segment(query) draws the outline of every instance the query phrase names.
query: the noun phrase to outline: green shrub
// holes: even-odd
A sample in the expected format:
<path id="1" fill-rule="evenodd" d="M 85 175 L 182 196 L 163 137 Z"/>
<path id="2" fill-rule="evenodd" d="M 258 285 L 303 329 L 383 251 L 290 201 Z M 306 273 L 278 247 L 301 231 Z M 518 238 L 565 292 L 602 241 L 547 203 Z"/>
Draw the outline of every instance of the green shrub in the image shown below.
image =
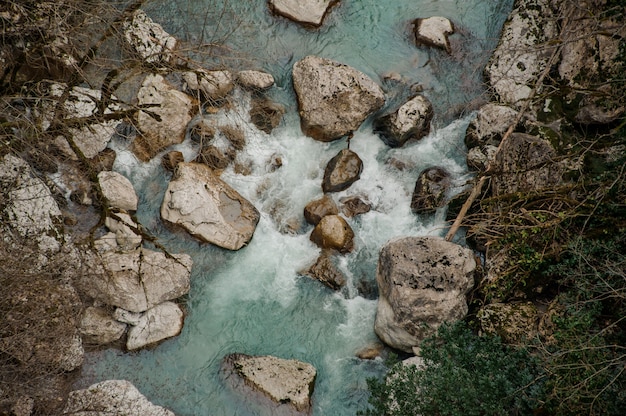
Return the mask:
<path id="1" fill-rule="evenodd" d="M 399 363 L 392 366 L 384 380 L 369 379 L 368 383 L 371 393 L 369 403 L 371 408 L 360 414 L 371 415 L 404 416 L 413 415 L 456 415 L 460 416 L 489 415 L 531 414 L 542 392 L 542 379 L 538 366 L 526 350 L 505 346 L 497 336 L 476 336 L 463 322 L 452 325 L 443 325 L 436 336 L 426 340 L 422 345 L 421 353 L 425 361 L 425 367 L 421 369 Z"/>

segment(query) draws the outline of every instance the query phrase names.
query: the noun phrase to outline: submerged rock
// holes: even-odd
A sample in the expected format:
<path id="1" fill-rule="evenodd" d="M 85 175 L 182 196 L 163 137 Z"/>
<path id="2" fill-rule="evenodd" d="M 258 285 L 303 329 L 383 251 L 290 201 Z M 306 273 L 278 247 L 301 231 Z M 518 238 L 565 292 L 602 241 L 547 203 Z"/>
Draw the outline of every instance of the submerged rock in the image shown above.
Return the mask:
<path id="1" fill-rule="evenodd" d="M 442 17 L 434 16 L 427 18 L 419 18 L 414 21 L 414 31 L 415 41 L 418 46 L 423 45 L 435 47 L 445 50 L 447 53 L 451 53 L 450 43 L 448 39 L 448 36 L 454 33 L 454 27 L 452 23 L 449 19 Z"/>
<path id="2" fill-rule="evenodd" d="M 238 250 L 248 243 L 253 235 L 260 217 L 259 213 L 253 205 L 213 173 L 211 169 L 206 166 L 195 163 L 179 163 L 173 178 L 168 185 L 161 208 L 161 215 L 164 220 L 181 226 L 193 235 L 204 241 L 232 250 Z"/>
<path id="3" fill-rule="evenodd" d="M 311 397 L 313 393 L 316 376 L 316 369 L 310 364 L 295 360 L 283 359 L 271 356 L 251 356 L 243 354 L 230 354 L 224 358 L 222 371 L 233 386 L 239 389 L 243 395 L 249 398 L 254 396 L 247 392 L 251 391 L 260 393 L 272 402 L 273 414 L 289 414 L 298 415 L 311 413 Z"/>
<path id="4" fill-rule="evenodd" d="M 283 16 L 296 22 L 306 25 L 316 27 L 320 26 L 325 16 L 333 5 L 339 2 L 339 0 L 269 0 L 269 8 L 275 13 Z"/>
<path id="5" fill-rule="evenodd" d="M 322 188 L 324 192 L 339 192 L 346 189 L 359 179 L 363 169 L 363 162 L 356 153 L 348 149 L 344 149 L 331 159 L 326 166 L 322 183 Z"/>
<path id="6" fill-rule="evenodd" d="M 63 411 L 63 415 L 91 415 L 95 416 L 110 415 L 139 416 L 174 416 L 174 413 L 166 409 L 151 403 L 129 382 L 124 380 L 107 380 L 93 385 L 83 390 L 77 390 L 70 392 L 66 405 Z"/>
<path id="7" fill-rule="evenodd" d="M 171 145 L 180 143 L 184 140 L 187 126 L 191 119 L 196 104 L 193 98 L 182 92 L 175 89 L 160 75 L 151 74 L 146 77 L 137 95 L 138 105 L 147 107 L 146 109 L 138 112 L 137 122 L 140 135 L 133 141 L 132 150 L 139 159 L 145 162 L 151 159 L 164 149 Z"/>
<path id="8" fill-rule="evenodd" d="M 414 346 L 418 346 L 423 339 L 435 333 L 438 327 L 445 322 L 453 322 L 463 318 L 468 310 L 466 295 L 474 285 L 474 272 L 476 265 L 473 254 L 470 250 L 436 237 L 405 237 L 390 241 L 381 250 L 377 270 L 377 281 L 379 289 L 379 297 L 374 330 L 381 340 L 391 347 L 411 353 Z"/>
<path id="9" fill-rule="evenodd" d="M 383 106 L 385 99 L 383 91 L 371 78 L 351 67 L 327 59 L 314 56 L 308 56 L 294 64 L 293 71 L 293 81 L 298 100 L 301 120 L 301 126 L 304 133 L 314 139 L 327 142 L 338 139 L 355 131 L 370 114 Z"/>
<path id="10" fill-rule="evenodd" d="M 433 107 L 429 100 L 419 94 L 402 105 L 394 112 L 380 118 L 375 121 L 375 130 L 386 144 L 391 147 L 402 147 L 409 139 L 420 139 L 427 135 L 430 131 L 430 125 L 433 115 Z"/>

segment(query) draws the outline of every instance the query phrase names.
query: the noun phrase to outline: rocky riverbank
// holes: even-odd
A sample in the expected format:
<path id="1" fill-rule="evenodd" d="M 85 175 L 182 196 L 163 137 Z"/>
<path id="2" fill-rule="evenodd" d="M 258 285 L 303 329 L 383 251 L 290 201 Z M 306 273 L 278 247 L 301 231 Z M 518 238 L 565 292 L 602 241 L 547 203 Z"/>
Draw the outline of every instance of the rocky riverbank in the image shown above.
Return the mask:
<path id="1" fill-rule="evenodd" d="M 245 117 L 267 134 L 278 125 L 285 110 L 265 94 L 275 84 L 272 75 L 252 68 L 242 71 L 197 66 L 184 52 L 188 48 L 166 32 L 134 3 L 120 15 L 102 5 L 110 25 L 93 45 L 92 54 L 109 41 L 123 53 L 125 64 L 94 75 L 93 62 L 78 52 L 84 39 L 68 28 L 46 29 L 42 20 L 61 6 L 45 2 L 30 9 L 11 3 L 0 17 L 10 23 L 6 45 L 0 52 L 3 61 L 2 136 L 0 168 L 2 231 L 0 266 L 5 288 L 0 303 L 5 319 L 0 336 L 2 375 L 0 410 L 20 415 L 106 411 L 93 396 L 110 404 L 124 395 L 133 399 L 119 403 L 130 414 L 167 414 L 172 412 L 151 406 L 128 382 L 109 381 L 69 395 L 67 387 L 80 368 L 85 348 L 120 348 L 130 351 L 153 346 L 181 332 L 193 261 L 186 253 L 169 253 L 135 216 L 139 200 L 129 180 L 111 169 L 115 155 L 108 146 L 114 136 L 126 141 L 138 161 L 157 160 L 173 173 L 160 212 L 162 224 L 227 250 L 240 250 L 253 238 L 260 215 L 255 207 L 219 177 L 228 166 L 245 175 L 246 167 L 235 157 L 246 145 L 245 134 L 236 124 L 224 125 L 213 114 L 231 105 L 234 96 L 251 103 Z M 381 250 L 377 273 L 380 296 L 375 331 L 387 347 L 419 354 L 419 344 L 443 323 L 463 319 L 469 310 L 481 317 L 481 330 L 505 334 L 509 341 L 536 329 L 541 316 L 533 295 L 549 285 L 509 286 L 510 266 L 517 261 L 515 247 L 498 240 L 510 224 L 501 212 L 515 213 L 537 227 L 557 220 L 560 210 L 542 205 L 534 211 L 516 203 L 528 195 L 544 194 L 572 185 L 571 175 L 584 169 L 584 159 L 575 153 L 581 130 L 601 133 L 623 125 L 624 104 L 616 78 L 625 70 L 619 46 L 626 34 L 612 14 L 601 20 L 588 18 L 582 6 L 566 1 L 517 2 L 485 73 L 494 101 L 480 108 L 467 133 L 468 165 L 477 170 L 477 200 L 495 203 L 468 205 L 470 214 L 462 217 L 473 251 L 443 239 L 399 236 Z M 302 131 L 313 140 L 325 142 L 348 138 L 369 118 L 385 145 L 397 148 L 428 135 L 434 108 L 416 86 L 405 86 L 412 94 L 395 108 L 384 108 L 387 97 L 378 83 L 355 68 L 322 57 L 308 56 L 292 65 L 293 86 L 298 102 Z M 358 155 L 347 147 L 327 163 L 323 178 L 324 199 L 309 202 L 301 220 L 284 232 L 309 232 L 311 240 L 323 250 L 317 262 L 303 273 L 337 290 L 346 282 L 333 263 L 356 248 L 354 233 L 347 220 L 370 210 L 366 197 L 335 202 L 332 194 L 346 189 L 359 180 L 363 167 Z M 285 412 L 309 413 L 316 374 L 310 364 L 273 357 L 248 357 L 235 351 L 224 359 L 226 379 L 242 377 L 248 381 L 233 385 L 251 387 L 278 403 L 287 404 Z M 418 175 L 411 207 L 416 214 L 431 213 L 449 204 L 451 182 L 445 169 L 434 166 Z M 416 46 L 450 54 L 454 23 L 444 18 L 416 18 L 413 28 Z M 287 1 L 272 1 L 269 6 L 275 14 L 317 27 L 336 2 L 325 1 L 323 10 L 306 10 Z M 621 143 L 605 143 L 591 151 L 605 162 L 624 152 Z M 188 137 L 195 143 L 193 157 L 171 149 Z M 247 371 L 244 362 L 262 360 L 264 374 Z M 483 302 L 478 308 L 468 297 L 475 284 Z M 267 159 L 267 169 L 281 169 L 279 154 Z M 88 18 L 78 10 L 72 17 L 93 30 Z M 468 195 L 451 202 L 450 220 Z M 86 87 L 85 70 L 97 87 Z M 22 388 L 25 380 L 40 380 Z M 283 393 L 297 387 L 297 395 Z"/>

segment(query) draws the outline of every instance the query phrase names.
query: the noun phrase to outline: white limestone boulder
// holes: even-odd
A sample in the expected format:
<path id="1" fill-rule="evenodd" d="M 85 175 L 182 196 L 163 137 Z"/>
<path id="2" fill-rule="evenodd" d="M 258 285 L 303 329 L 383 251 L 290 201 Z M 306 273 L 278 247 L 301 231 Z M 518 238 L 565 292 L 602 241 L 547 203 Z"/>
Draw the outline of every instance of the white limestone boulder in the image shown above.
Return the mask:
<path id="1" fill-rule="evenodd" d="M 98 174 L 98 180 L 100 188 L 104 197 L 108 201 L 109 207 L 125 210 L 136 211 L 138 203 L 138 198 L 131 182 L 124 176 L 117 172 L 111 171 L 103 171 Z"/>
<path id="2" fill-rule="evenodd" d="M 132 49 L 144 60 L 149 63 L 154 63 L 169 62 L 172 58 L 172 53 L 177 45 L 177 40 L 163 29 L 161 25 L 153 21 L 143 10 L 139 9 L 132 14 L 131 18 L 124 22 L 122 29 L 125 39 Z"/>
<path id="3" fill-rule="evenodd" d="M 322 23 L 325 16 L 333 5 L 339 2 L 339 0 L 269 0 L 269 8 L 275 13 L 306 26 L 319 27 Z"/>
<path id="4" fill-rule="evenodd" d="M 184 140 L 187 126 L 196 107 L 196 101 L 188 95 L 176 89 L 159 74 L 150 74 L 145 78 L 137 95 L 137 106 L 146 106 L 145 110 L 139 111 L 137 115 L 137 122 L 140 135 L 133 142 L 132 150 L 140 160 L 146 162 L 171 145 L 178 144 Z"/>
<path id="5" fill-rule="evenodd" d="M 379 85 L 366 75 L 359 71 L 346 65 L 324 58 L 313 56 L 308 56 L 294 64 L 292 73 L 295 92 L 298 100 L 302 131 L 307 135 L 317 140 L 326 142 L 335 140 L 350 134 L 356 130 L 370 114 L 381 108 L 385 102 L 385 96 Z"/>
<path id="6" fill-rule="evenodd" d="M 259 213 L 253 205 L 227 184 L 216 176 L 208 166 L 196 163 L 179 163 L 175 173 L 167 188 L 161 208 L 161 215 L 164 220 L 170 223 L 182 226 L 191 234 L 202 240 L 230 250 L 238 250 L 247 244 L 253 235 L 260 217 Z"/>
<path id="7" fill-rule="evenodd" d="M 126 329 L 126 325 L 114 319 L 109 312 L 102 308 L 94 307 L 90 307 L 85 310 L 81 321 L 80 330 L 84 341 L 88 344 L 94 344 L 101 345 L 110 343 L 120 339 Z"/>
<path id="8" fill-rule="evenodd" d="M 454 33 L 454 25 L 448 18 L 437 16 L 426 18 L 419 18 L 413 21 L 415 41 L 418 46 L 422 45 L 434 47 L 442 49 L 449 53 L 451 52 L 450 42 L 449 41 L 448 36 Z"/>
<path id="9" fill-rule="evenodd" d="M 391 147 L 401 147 L 408 141 L 412 139 L 420 139 L 427 135 L 430 131 L 431 121 L 434 115 L 432 104 L 425 96 L 417 95 L 401 105 L 397 110 L 376 120 L 374 124 L 376 132 L 387 145 Z"/>
<path id="10" fill-rule="evenodd" d="M 178 305 L 172 302 L 163 302 L 144 312 L 137 322 L 135 326 L 129 327 L 126 348 L 131 351 L 142 348 L 175 336 L 179 334 L 182 329 L 184 321 L 184 314 Z"/>
<path id="11" fill-rule="evenodd" d="M 128 381 L 124 380 L 107 380 L 95 384 L 85 389 L 72 391 L 69 396 L 62 414 L 67 415 L 97 416 L 112 415 L 137 416 L 174 416 L 174 413 L 162 407 L 153 404 L 147 400 L 145 396 L 140 393 L 135 386 Z"/>
<path id="12" fill-rule="evenodd" d="M 411 353 L 414 347 L 419 345 L 422 340 L 435 333 L 438 327 L 445 322 L 453 322 L 463 318 L 468 310 L 466 295 L 474 285 L 474 273 L 476 265 L 472 251 L 438 237 L 405 237 L 390 241 L 381 250 L 377 270 L 377 281 L 379 289 L 379 297 L 375 322 L 375 332 L 384 343 L 397 349 Z"/>
<path id="13" fill-rule="evenodd" d="M 251 356 L 243 354 L 230 354 L 224 358 L 222 370 L 243 396 L 249 399 L 254 397 L 255 393 L 259 393 L 270 402 L 275 414 L 303 415 L 311 413 L 311 397 L 313 393 L 316 376 L 316 370 L 311 364 L 291 359 L 283 359 L 271 356 Z"/>

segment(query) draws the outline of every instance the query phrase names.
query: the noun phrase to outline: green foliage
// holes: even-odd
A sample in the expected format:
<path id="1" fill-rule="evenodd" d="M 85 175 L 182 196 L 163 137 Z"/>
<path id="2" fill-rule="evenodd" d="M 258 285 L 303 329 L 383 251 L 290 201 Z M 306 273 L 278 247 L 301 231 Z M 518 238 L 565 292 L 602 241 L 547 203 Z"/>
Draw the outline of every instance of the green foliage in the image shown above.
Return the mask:
<path id="1" fill-rule="evenodd" d="M 373 379 L 368 381 L 371 390 L 370 407 L 363 415 L 403 416 L 420 414 L 425 415 L 488 415 L 531 414 L 542 391 L 539 368 L 526 350 L 514 348 L 503 344 L 499 338 L 491 335 L 477 336 L 462 322 L 452 325 L 443 325 L 436 336 L 428 339 L 422 344 L 422 356 L 425 361 L 425 368 L 419 369 L 414 365 L 409 366 L 399 363 L 393 366 L 383 381 Z"/>
<path id="2" fill-rule="evenodd" d="M 562 312 L 554 321 L 557 326 L 553 342 L 548 345 L 545 354 L 546 368 L 550 375 L 547 385 L 548 389 L 546 408 L 554 415 L 586 414 L 591 415 L 623 415 L 626 405 L 626 274 L 626 230 L 621 230 L 608 240 L 578 239 L 571 243 L 560 262 L 548 270 L 550 274 L 559 274 L 564 291 L 558 299 Z"/>

